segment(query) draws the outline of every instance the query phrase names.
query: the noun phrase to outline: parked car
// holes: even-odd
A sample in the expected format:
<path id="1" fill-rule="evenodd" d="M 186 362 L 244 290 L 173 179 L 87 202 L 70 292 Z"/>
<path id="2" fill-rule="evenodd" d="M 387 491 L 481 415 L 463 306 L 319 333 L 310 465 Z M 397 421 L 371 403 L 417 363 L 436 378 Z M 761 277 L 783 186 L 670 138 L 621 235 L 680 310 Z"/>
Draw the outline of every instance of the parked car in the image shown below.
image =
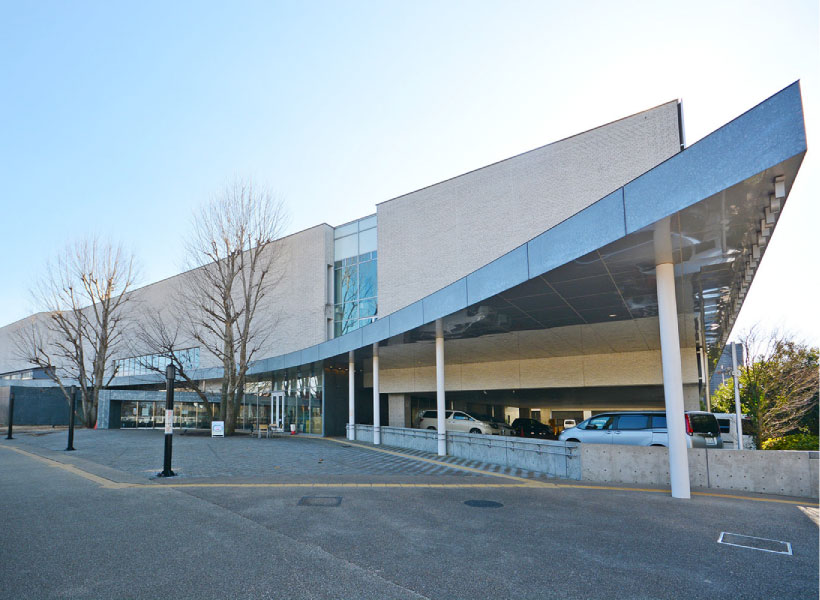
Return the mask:
<path id="1" fill-rule="evenodd" d="M 517 418 L 512 423 L 513 435 L 524 437 L 538 438 L 545 439 L 556 440 L 557 436 L 550 426 L 532 418 Z"/>
<path id="2" fill-rule="evenodd" d="M 447 431 L 451 431 L 492 435 L 502 435 L 502 430 L 500 424 L 484 419 L 474 417 L 462 411 L 445 411 L 445 427 Z M 418 428 L 432 430 L 437 430 L 437 410 L 426 410 L 421 413 Z"/>
<path id="3" fill-rule="evenodd" d="M 651 446 L 668 446 L 668 437 L 666 413 L 658 411 L 636 411 L 634 412 L 615 412 L 598 414 L 561 433 L 558 439 L 563 441 L 606 444 L 617 444 Z M 698 448 L 722 448 L 723 444 L 717 419 L 712 413 L 697 411 L 685 412 L 686 441 L 687 447 Z"/>
<path id="4" fill-rule="evenodd" d="M 733 413 L 713 413 L 718 422 L 722 438 L 725 446 L 732 448 L 736 448 L 736 415 Z M 743 443 L 743 449 L 756 449 L 752 432 L 751 418 L 747 415 L 742 415 Z"/>

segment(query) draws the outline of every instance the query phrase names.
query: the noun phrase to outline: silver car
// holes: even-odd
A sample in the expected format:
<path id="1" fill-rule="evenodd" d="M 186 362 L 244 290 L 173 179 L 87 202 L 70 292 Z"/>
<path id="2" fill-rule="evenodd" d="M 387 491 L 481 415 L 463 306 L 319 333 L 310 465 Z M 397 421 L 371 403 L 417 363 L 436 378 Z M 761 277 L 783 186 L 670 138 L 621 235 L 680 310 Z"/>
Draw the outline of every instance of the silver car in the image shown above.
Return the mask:
<path id="1" fill-rule="evenodd" d="M 668 447 L 668 437 L 666 412 L 634 411 L 636 412 L 615 412 L 596 415 L 580 423 L 575 427 L 563 431 L 558 438 L 562 441 L 605 444 L 615 444 Z M 686 439 L 687 448 L 722 448 L 723 444 L 717 420 L 712 413 L 697 411 L 687 411 L 685 415 Z"/>
<path id="2" fill-rule="evenodd" d="M 445 411 L 445 427 L 447 431 L 461 432 L 477 434 L 496 435 L 501 435 L 501 429 L 499 425 L 493 422 L 474 417 L 462 411 L 448 411 Z M 437 429 L 437 410 L 426 410 L 421 413 L 419 423 L 419 428 L 424 429 L 433 430 Z"/>

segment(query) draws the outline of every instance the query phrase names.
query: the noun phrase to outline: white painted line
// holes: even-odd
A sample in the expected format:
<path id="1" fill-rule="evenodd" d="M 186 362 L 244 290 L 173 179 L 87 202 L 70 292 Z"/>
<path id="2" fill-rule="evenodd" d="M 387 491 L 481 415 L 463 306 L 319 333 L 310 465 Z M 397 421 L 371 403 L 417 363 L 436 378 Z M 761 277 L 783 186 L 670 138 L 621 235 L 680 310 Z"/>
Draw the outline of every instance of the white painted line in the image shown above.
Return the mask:
<path id="1" fill-rule="evenodd" d="M 790 543 L 783 541 L 744 535 L 727 532 L 721 532 L 720 536 L 717 542 L 721 544 L 757 550 L 767 552 L 792 556 L 792 548 Z M 774 550 L 754 545 L 750 545 L 739 543 L 735 543 L 723 540 L 725 536 L 731 536 L 732 539 L 741 538 L 744 540 L 748 540 L 753 544 L 755 539 L 764 542 L 772 542 L 776 544 L 781 544 L 787 549 L 784 551 Z M 737 539 L 738 542 L 742 540 Z"/>

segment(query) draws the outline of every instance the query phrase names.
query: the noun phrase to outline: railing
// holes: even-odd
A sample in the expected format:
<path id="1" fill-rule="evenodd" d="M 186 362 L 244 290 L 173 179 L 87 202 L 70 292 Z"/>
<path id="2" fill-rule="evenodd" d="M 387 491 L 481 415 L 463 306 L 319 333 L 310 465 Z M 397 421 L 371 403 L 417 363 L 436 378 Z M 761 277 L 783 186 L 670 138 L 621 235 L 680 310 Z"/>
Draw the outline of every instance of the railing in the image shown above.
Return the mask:
<path id="1" fill-rule="evenodd" d="M 447 432 L 447 455 L 465 459 L 534 471 L 552 477 L 571 479 L 581 479 L 581 470 L 577 445 L 558 441 L 497 436 L 456 432 Z M 433 453 L 437 453 L 437 431 L 391 427 L 381 427 L 381 440 L 383 445 L 412 449 Z M 355 431 L 357 440 L 373 443 L 373 426 L 356 424 Z"/>

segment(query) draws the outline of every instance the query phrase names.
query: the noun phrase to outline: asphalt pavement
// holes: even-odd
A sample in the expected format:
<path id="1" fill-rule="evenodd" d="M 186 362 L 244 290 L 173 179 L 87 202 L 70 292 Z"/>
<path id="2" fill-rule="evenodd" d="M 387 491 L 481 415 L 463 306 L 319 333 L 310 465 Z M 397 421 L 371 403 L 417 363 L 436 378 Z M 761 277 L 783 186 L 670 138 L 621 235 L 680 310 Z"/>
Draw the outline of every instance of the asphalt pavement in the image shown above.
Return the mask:
<path id="1" fill-rule="evenodd" d="M 285 436 L 268 440 L 174 435 L 174 466 L 180 477 L 156 479 L 162 464 L 163 435 L 155 431 L 77 431 L 74 452 L 64 452 L 65 432 L 15 432 L 15 440 L 0 440 L 0 598 L 712 598 L 818 598 L 818 531 L 815 503 L 794 499 L 714 495 L 676 501 L 665 491 L 585 487 L 532 474 L 438 460 L 434 456 L 335 440 Z M 728 541 L 764 546 L 775 552 L 717 543 L 723 532 L 789 543 L 780 544 L 735 537 Z"/>

